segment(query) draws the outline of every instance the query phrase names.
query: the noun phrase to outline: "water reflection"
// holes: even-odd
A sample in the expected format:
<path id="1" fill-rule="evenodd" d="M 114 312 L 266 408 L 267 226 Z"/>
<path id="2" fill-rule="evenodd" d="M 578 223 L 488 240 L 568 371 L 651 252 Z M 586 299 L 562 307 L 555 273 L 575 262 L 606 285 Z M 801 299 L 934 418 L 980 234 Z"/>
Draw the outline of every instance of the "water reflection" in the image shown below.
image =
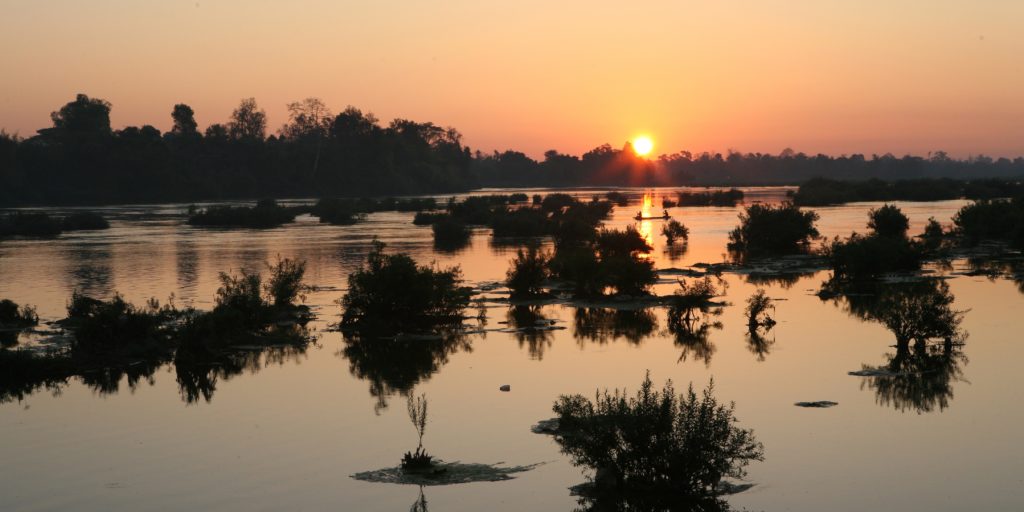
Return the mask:
<path id="1" fill-rule="evenodd" d="M 308 346 L 300 344 L 265 347 L 250 347 L 241 352 L 226 353 L 208 357 L 194 357 L 189 354 L 179 354 L 174 363 L 176 380 L 182 400 L 189 404 L 196 403 L 201 399 L 208 403 L 212 401 L 219 380 L 229 380 L 233 377 L 245 373 L 254 374 L 271 365 L 282 365 L 289 362 L 298 362 L 305 356 Z"/>
<path id="2" fill-rule="evenodd" d="M 175 244 L 176 269 L 178 290 L 181 297 L 187 299 L 194 298 L 198 286 L 199 266 L 199 256 L 194 241 L 188 239 L 184 239 Z"/>
<path id="3" fill-rule="evenodd" d="M 622 338 L 633 344 L 639 344 L 645 339 L 655 334 L 657 327 L 657 319 L 652 310 L 647 308 L 637 309 L 619 309 L 595 307 L 577 307 L 574 313 L 574 336 L 581 345 L 586 341 L 604 344 Z"/>
<path id="4" fill-rule="evenodd" d="M 517 340 L 520 347 L 526 346 L 532 359 L 543 360 L 544 351 L 551 346 L 554 335 L 552 327 L 553 321 L 543 314 L 543 306 L 535 305 L 512 305 L 506 313 L 506 321 L 513 336 Z"/>
<path id="5" fill-rule="evenodd" d="M 775 337 L 768 338 L 772 328 L 768 328 L 759 328 L 748 330 L 746 337 L 747 347 L 750 352 L 755 355 L 757 360 L 761 362 L 765 361 L 775 343 Z"/>
<path id="6" fill-rule="evenodd" d="M 690 499 L 686 500 L 671 497 L 637 493 L 605 494 L 597 496 L 587 496 L 579 498 L 573 512 L 729 512 L 733 510 L 725 500 L 713 497 L 697 500 Z"/>
<path id="7" fill-rule="evenodd" d="M 419 383 L 427 379 L 448 362 L 450 356 L 459 352 L 472 352 L 472 345 L 467 336 L 460 333 L 446 333 L 442 335 L 420 336 L 405 335 L 384 337 L 349 332 L 344 335 L 345 346 L 340 354 L 348 360 L 350 373 L 357 378 L 369 381 L 371 396 L 377 399 L 374 409 L 378 412 L 388 407 L 388 398 L 396 394 L 406 396 Z"/>
<path id="8" fill-rule="evenodd" d="M 109 297 L 113 292 L 113 276 L 112 245 L 108 243 L 100 243 L 72 247 L 63 252 L 66 266 L 66 271 L 71 290 L 77 290 L 86 295 L 96 297 Z"/>
<path id="9" fill-rule="evenodd" d="M 862 386 L 874 391 L 878 404 L 892 407 L 902 412 L 911 411 L 922 413 L 945 410 L 953 397 L 953 383 L 963 380 L 963 368 L 969 359 L 960 351 L 968 334 L 960 327 L 964 312 L 952 309 L 955 298 L 944 280 L 930 279 L 920 281 L 900 283 L 876 283 L 831 291 L 842 293 L 832 299 L 844 303 L 847 311 L 858 318 L 883 324 L 892 332 L 896 340 L 895 353 L 886 355 L 886 362 L 880 366 L 863 365 L 862 370 L 851 373 L 866 378 Z"/>
<path id="10" fill-rule="evenodd" d="M 668 332 L 673 335 L 676 346 L 682 349 L 678 362 L 685 362 L 692 358 L 695 361 L 703 361 L 709 367 L 713 356 L 717 349 L 710 339 L 710 335 L 713 330 L 719 330 L 723 329 L 723 323 L 716 318 L 723 314 L 723 306 L 712 303 L 707 303 L 702 305 L 690 307 L 673 306 L 669 309 L 668 318 Z"/>
<path id="11" fill-rule="evenodd" d="M 430 512 L 425 497 L 423 490 L 423 486 L 419 486 L 419 494 L 417 499 L 410 508 L 410 512 Z"/>

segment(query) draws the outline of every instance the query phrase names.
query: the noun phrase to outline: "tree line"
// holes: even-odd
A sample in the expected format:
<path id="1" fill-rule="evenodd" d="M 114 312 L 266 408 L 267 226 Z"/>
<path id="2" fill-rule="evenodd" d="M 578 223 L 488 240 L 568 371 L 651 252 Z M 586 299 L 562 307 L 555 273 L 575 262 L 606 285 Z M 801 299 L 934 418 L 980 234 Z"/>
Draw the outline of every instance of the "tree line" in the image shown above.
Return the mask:
<path id="1" fill-rule="evenodd" d="M 620 150 L 606 143 L 578 156 L 550 150 L 538 161 L 519 151 L 485 153 L 468 148 L 457 129 L 398 118 L 385 125 L 373 115 L 350 106 L 336 116 L 322 100 L 310 98 L 288 104 L 288 122 L 269 135 L 266 114 L 252 97 L 242 100 L 226 122 L 212 124 L 201 131 L 191 107 L 180 103 L 171 108 L 172 128 L 164 133 L 150 125 L 111 128 L 109 101 L 81 94 L 51 114 L 51 125 L 26 138 L 0 131 L 0 205 L 115 203 L 299 197 L 347 197 L 460 192 L 480 187 L 527 187 L 796 184 L 817 177 L 846 180 L 877 178 L 886 180 L 943 177 L 966 179 L 1024 176 L 1024 160 L 978 156 L 957 160 L 942 152 L 921 156 L 808 155 L 787 149 L 777 155 L 757 153 L 693 153 L 685 151 L 649 159 L 637 155 L 628 141 Z"/>

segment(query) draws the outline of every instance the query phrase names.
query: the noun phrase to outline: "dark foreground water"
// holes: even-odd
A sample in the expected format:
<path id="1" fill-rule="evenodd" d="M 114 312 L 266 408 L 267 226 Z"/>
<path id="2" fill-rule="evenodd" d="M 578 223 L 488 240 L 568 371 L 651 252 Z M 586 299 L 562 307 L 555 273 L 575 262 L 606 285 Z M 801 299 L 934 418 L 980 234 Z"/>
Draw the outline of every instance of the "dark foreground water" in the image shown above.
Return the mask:
<path id="1" fill-rule="evenodd" d="M 784 283 L 750 283 L 746 276 L 727 274 L 729 302 L 704 343 L 680 344 L 667 330 L 664 310 L 656 309 L 627 318 L 605 311 L 548 305 L 541 312 L 567 329 L 531 335 L 491 331 L 470 337 L 412 365 L 400 365 L 350 350 L 339 333 L 326 330 L 338 320 L 347 275 L 363 261 L 374 236 L 424 262 L 462 266 L 466 280 L 475 284 L 502 280 L 514 250 L 494 243 L 487 230 L 476 230 L 471 247 L 454 254 L 434 252 L 430 228 L 411 225 L 412 213 L 377 213 L 355 226 L 335 227 L 301 217 L 296 224 L 265 231 L 195 229 L 184 224 L 184 205 L 110 207 L 102 211 L 112 219 L 112 230 L 67 234 L 52 240 L 0 240 L 0 297 L 36 305 L 45 321 L 61 318 L 72 290 L 105 297 L 117 291 L 136 302 L 174 294 L 178 303 L 210 308 L 221 270 L 256 268 L 278 256 L 306 259 L 308 282 L 322 288 L 307 298 L 318 314 L 319 343 L 302 354 L 262 354 L 240 372 L 220 376 L 204 396 L 181 386 L 173 367 L 162 368 L 149 378 L 101 390 L 77 381 L 0 405 L 0 510 L 408 510 L 420 497 L 419 487 L 353 481 L 350 474 L 395 465 L 403 452 L 416 446 L 416 434 L 406 415 L 404 393 L 427 393 L 430 405 L 425 447 L 444 460 L 520 465 L 545 463 L 509 481 L 424 488 L 429 510 L 572 510 L 577 504 L 567 488 L 585 480 L 549 437 L 530 433 L 530 425 L 549 416 L 557 395 L 639 384 L 648 368 L 656 383 L 671 377 L 679 389 L 691 381 L 701 388 L 713 376 L 719 398 L 736 403 L 738 417 L 765 445 L 766 461 L 749 466 L 750 490 L 728 498 L 733 507 L 767 511 L 870 510 L 1019 510 L 1024 508 L 1024 451 L 1018 442 L 1024 411 L 1020 404 L 1024 294 L 1013 280 L 967 276 L 962 260 L 943 270 L 969 337 L 930 377 L 910 385 L 892 386 L 847 372 L 883 365 L 895 354 L 894 335 L 879 323 L 856 318 L 843 306 L 814 296 L 828 274 L 820 272 Z M 651 234 L 658 268 L 721 261 L 737 208 L 675 208 L 670 212 L 692 230 L 686 252 L 666 253 L 658 221 L 642 223 L 640 231 Z M 759 285 L 775 299 L 777 325 L 762 344 L 746 336 L 743 303 Z M 819 209 L 821 234 L 830 237 L 864 229 L 869 203 Z M 918 233 L 930 215 L 946 223 L 963 202 L 900 203 Z M 639 202 L 616 211 L 610 227 L 630 225 L 644 190 L 634 190 Z M 487 328 L 504 328 L 510 308 L 494 304 L 487 311 Z M 748 200 L 779 200 L 783 190 L 748 190 Z M 802 409 L 794 401 L 828 400 L 840 403 L 831 409 Z M 663 190 L 647 190 L 652 210 L 660 213 Z M 674 286 L 665 282 L 657 290 L 667 294 Z"/>

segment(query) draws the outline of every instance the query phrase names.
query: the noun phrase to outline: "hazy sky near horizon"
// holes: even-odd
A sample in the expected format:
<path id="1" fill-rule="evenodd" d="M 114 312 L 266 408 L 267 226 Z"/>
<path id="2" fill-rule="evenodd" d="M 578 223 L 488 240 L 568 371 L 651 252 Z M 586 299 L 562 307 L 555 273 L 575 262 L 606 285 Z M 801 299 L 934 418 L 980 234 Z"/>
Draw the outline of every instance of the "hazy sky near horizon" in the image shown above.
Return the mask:
<path id="1" fill-rule="evenodd" d="M 174 103 L 191 104 L 201 127 L 226 120 L 241 98 L 253 96 L 267 112 L 271 131 L 286 122 L 286 103 L 311 96 L 321 97 L 336 112 L 351 104 L 386 121 L 398 117 L 456 127 L 471 147 L 485 151 L 518 149 L 538 158 L 547 148 L 578 154 L 606 142 L 618 147 L 639 133 L 651 134 L 656 152 L 737 150 L 776 153 L 787 147 L 810 153 L 916 153 L 942 149 L 956 155 L 1024 156 L 1024 2 L 1007 0 L 713 1 L 485 1 L 169 0 L 0 0 L 0 42 L 6 53 L 0 62 L 0 128 L 26 136 L 50 124 L 48 115 L 80 92 L 111 101 L 113 126 L 150 124 L 166 131 Z"/>

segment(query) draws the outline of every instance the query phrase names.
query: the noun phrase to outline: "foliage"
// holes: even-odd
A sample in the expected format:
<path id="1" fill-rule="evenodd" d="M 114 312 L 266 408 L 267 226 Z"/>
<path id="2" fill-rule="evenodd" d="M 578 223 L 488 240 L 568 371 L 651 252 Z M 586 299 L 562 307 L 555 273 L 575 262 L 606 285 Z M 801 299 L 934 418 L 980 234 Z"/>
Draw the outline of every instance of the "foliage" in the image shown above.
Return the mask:
<path id="1" fill-rule="evenodd" d="M 93 212 L 77 212 L 63 218 L 61 225 L 62 231 L 95 230 L 104 230 L 110 227 L 109 222 L 100 215 Z"/>
<path id="2" fill-rule="evenodd" d="M 922 247 L 904 238 L 892 238 L 874 234 L 866 236 L 855 233 L 845 240 L 835 239 L 826 247 L 825 252 L 833 269 L 835 278 L 841 280 L 874 278 L 888 273 L 912 271 L 920 268 L 924 254 Z"/>
<path id="3" fill-rule="evenodd" d="M 968 245 L 975 245 L 985 240 L 1000 241 L 1005 241 L 1018 248 L 1024 248 L 1024 197 L 1012 200 L 980 200 L 963 207 L 954 215 L 953 220 L 957 232 Z"/>
<path id="4" fill-rule="evenodd" d="M 470 238 L 470 230 L 465 224 L 448 216 L 435 220 L 432 226 L 432 230 L 434 238 L 435 247 L 445 250 L 451 250 L 460 248 L 466 245 Z"/>
<path id="5" fill-rule="evenodd" d="M 69 321 L 73 324 L 74 341 L 72 345 L 73 350 L 91 353 L 105 353 L 125 351 L 129 353 L 141 355 L 163 352 L 169 348 L 169 331 L 168 322 L 178 313 L 172 305 L 162 306 L 153 298 L 140 308 L 124 300 L 119 294 L 107 301 L 98 300 L 80 294 L 75 291 L 68 307 Z"/>
<path id="6" fill-rule="evenodd" d="M 689 229 L 680 222 L 674 219 L 670 219 L 663 227 L 661 233 L 666 239 L 666 243 L 669 245 L 673 245 L 677 239 L 688 240 L 689 233 Z"/>
<path id="7" fill-rule="evenodd" d="M 269 228 L 277 227 L 283 224 L 294 222 L 295 216 L 295 211 L 278 205 L 274 200 L 264 200 L 251 207 L 215 206 L 191 215 L 188 220 L 189 224 L 195 226 L 217 226 L 224 227 Z"/>
<path id="8" fill-rule="evenodd" d="M 771 329 L 776 323 L 774 319 L 768 314 L 768 310 L 774 310 L 774 306 L 772 300 L 763 289 L 757 289 L 755 293 L 748 298 L 745 310 L 745 314 L 748 320 L 748 330 L 752 332 L 756 331 L 760 328 Z"/>
<path id="9" fill-rule="evenodd" d="M 909 220 L 902 212 L 899 208 L 891 204 L 887 204 L 879 208 L 869 210 L 868 216 L 869 216 L 868 228 L 872 230 L 873 234 L 877 236 L 895 239 L 905 239 L 909 228 Z"/>
<path id="10" fill-rule="evenodd" d="M 42 212 L 12 212 L 1 218 L 0 219 L 0 236 L 55 236 L 60 234 L 62 230 L 62 226 L 60 220 Z"/>
<path id="11" fill-rule="evenodd" d="M 553 408 L 559 419 L 559 431 L 555 439 L 576 465 L 586 466 L 595 471 L 593 483 L 596 487 L 617 490 L 695 496 L 716 495 L 723 478 L 743 478 L 748 462 L 763 460 L 763 446 L 755 440 L 752 431 L 740 428 L 734 414 L 734 405 L 720 405 L 714 395 L 713 381 L 698 398 L 691 383 L 686 394 L 677 395 L 669 380 L 660 392 L 654 389 L 648 373 L 635 396 L 627 396 L 626 391 L 598 392 L 592 402 L 581 395 L 561 396 Z"/>
<path id="12" fill-rule="evenodd" d="M 740 190 L 734 188 L 727 190 L 720 190 L 705 192 L 678 192 L 678 200 L 675 204 L 679 206 L 706 206 L 731 207 L 743 201 L 744 193 Z"/>
<path id="13" fill-rule="evenodd" d="M 26 305 L 20 306 L 16 303 L 8 299 L 0 299 L 0 327 L 29 327 L 37 325 L 39 321 L 38 316 L 34 307 Z"/>
<path id="14" fill-rule="evenodd" d="M 307 263 L 303 260 L 283 259 L 279 257 L 277 263 L 273 265 L 268 264 L 269 278 L 266 287 L 266 292 L 273 306 L 277 308 L 284 308 L 292 306 L 298 300 L 305 301 L 305 294 L 310 288 L 303 283 Z"/>
<path id="15" fill-rule="evenodd" d="M 543 286 L 549 276 L 548 266 L 551 258 L 536 245 L 530 245 L 526 250 L 519 248 L 516 257 L 511 262 L 511 266 L 506 275 L 506 283 L 511 292 L 512 298 L 531 297 L 543 294 Z"/>
<path id="16" fill-rule="evenodd" d="M 420 266 L 406 254 L 384 254 L 385 243 L 374 241 L 373 248 L 368 255 L 366 264 L 348 276 L 348 291 L 341 301 L 343 311 L 342 324 L 348 326 L 374 328 L 399 332 L 407 330 L 429 329 L 434 326 L 461 323 L 463 310 L 467 307 L 470 296 L 470 289 L 461 285 L 461 270 L 457 267 L 442 269 Z"/>
<path id="17" fill-rule="evenodd" d="M 798 252 L 820 235 L 814 224 L 819 218 L 817 213 L 812 211 L 802 211 L 793 202 L 775 206 L 760 204 L 749 205 L 739 216 L 740 225 L 729 234 L 728 250 L 748 255 L 790 254 Z"/>

